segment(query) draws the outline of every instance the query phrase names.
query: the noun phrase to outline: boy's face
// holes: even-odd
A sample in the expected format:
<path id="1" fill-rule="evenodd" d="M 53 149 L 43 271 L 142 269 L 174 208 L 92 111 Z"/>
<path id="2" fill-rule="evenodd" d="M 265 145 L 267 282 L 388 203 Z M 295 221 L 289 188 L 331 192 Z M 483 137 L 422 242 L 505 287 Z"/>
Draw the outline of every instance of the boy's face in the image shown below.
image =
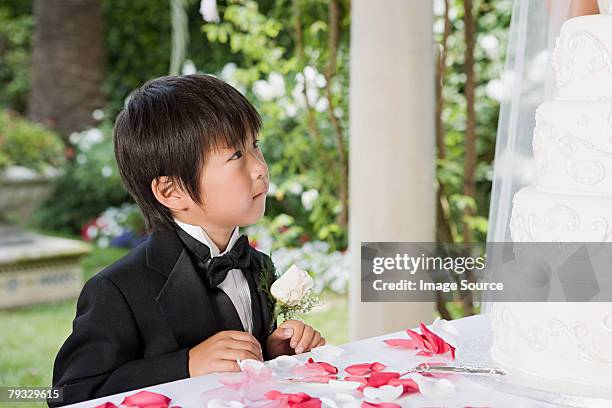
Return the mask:
<path id="1" fill-rule="evenodd" d="M 209 153 L 201 174 L 200 185 L 202 206 L 188 198 L 189 203 L 178 219 L 194 225 L 207 226 L 213 228 L 230 228 L 252 224 L 262 217 L 265 211 L 265 204 L 269 183 L 267 166 L 256 139 L 251 138 L 244 149 L 225 148 Z"/>

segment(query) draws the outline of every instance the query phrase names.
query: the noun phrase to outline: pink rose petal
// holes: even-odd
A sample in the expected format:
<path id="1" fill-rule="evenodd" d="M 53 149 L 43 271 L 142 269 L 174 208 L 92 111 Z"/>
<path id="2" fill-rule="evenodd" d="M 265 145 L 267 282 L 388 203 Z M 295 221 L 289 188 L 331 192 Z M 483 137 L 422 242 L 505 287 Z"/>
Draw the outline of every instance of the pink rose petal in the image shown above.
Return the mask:
<path id="1" fill-rule="evenodd" d="M 242 401 L 243 397 L 239 391 L 229 387 L 223 386 L 208 391 L 202 392 L 200 396 L 201 401 L 204 407 L 206 407 L 208 403 L 213 400 L 218 399 L 226 401 Z"/>
<path id="2" fill-rule="evenodd" d="M 93 408 L 118 408 L 114 403 L 110 402 L 106 402 L 104 403 L 96 406 Z"/>
<path id="3" fill-rule="evenodd" d="M 246 373 L 240 372 L 238 373 L 230 373 L 224 374 L 219 377 L 217 381 L 222 384 L 229 387 L 237 390 L 241 388 L 245 384 L 249 381 L 249 377 Z"/>
<path id="4" fill-rule="evenodd" d="M 141 391 L 132 395 L 125 397 L 121 404 L 129 407 L 148 408 L 168 408 L 171 399 L 161 394 L 156 393 L 148 391 Z"/>
<path id="5" fill-rule="evenodd" d="M 314 398 L 307 394 L 302 392 L 297 393 L 293 394 L 287 393 L 282 393 L 276 390 L 272 390 L 265 394 L 266 398 L 270 400 L 275 400 L 279 401 L 286 402 L 289 408 L 321 408 L 321 400 L 317 398 Z"/>
<path id="6" fill-rule="evenodd" d="M 356 364 L 346 367 L 345 370 L 348 374 L 355 376 L 362 376 L 368 374 L 372 372 L 380 371 L 387 366 L 377 362 L 372 363 L 366 363 Z"/>
<path id="7" fill-rule="evenodd" d="M 438 354 L 444 354 L 450 352 L 452 359 L 455 359 L 455 352 L 456 336 L 454 336 L 456 329 L 447 322 L 438 319 L 434 323 L 436 330 L 446 334 L 452 344 L 448 343 L 441 337 L 428 328 L 422 321 L 420 324 L 421 334 L 409 329 L 406 332 L 410 339 L 389 339 L 384 341 L 388 346 L 419 350 L 417 353 L 418 356 L 425 356 L 429 357 Z"/>
<path id="8" fill-rule="evenodd" d="M 361 406 L 361 408 L 401 408 L 401 406 L 397 404 L 393 403 L 371 403 L 364 401 Z"/>
<path id="9" fill-rule="evenodd" d="M 392 347 L 395 347 L 411 349 L 415 349 L 419 346 L 416 345 L 414 340 L 404 339 L 388 339 L 383 342 Z"/>

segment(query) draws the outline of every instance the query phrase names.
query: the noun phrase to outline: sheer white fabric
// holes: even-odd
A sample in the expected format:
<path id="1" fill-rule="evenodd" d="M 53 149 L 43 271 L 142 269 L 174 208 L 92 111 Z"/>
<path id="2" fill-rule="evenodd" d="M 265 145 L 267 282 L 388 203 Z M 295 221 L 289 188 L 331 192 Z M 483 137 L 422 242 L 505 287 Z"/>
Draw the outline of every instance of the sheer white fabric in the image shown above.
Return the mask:
<path id="1" fill-rule="evenodd" d="M 535 124 L 535 111 L 540 104 L 555 97 L 555 76 L 550 57 L 554 48 L 561 26 L 571 15 L 575 6 L 572 0 L 514 0 L 505 67 L 503 75 L 504 91 L 497 131 L 494 171 L 489 218 L 488 242 L 511 242 L 509 227 L 514 194 L 520 189 L 533 181 L 535 174 L 535 165 L 533 160 L 532 141 Z M 484 313 L 489 310 L 489 305 L 483 302 L 481 309 Z M 499 260 L 488 258 L 488 263 L 499 264 Z"/>

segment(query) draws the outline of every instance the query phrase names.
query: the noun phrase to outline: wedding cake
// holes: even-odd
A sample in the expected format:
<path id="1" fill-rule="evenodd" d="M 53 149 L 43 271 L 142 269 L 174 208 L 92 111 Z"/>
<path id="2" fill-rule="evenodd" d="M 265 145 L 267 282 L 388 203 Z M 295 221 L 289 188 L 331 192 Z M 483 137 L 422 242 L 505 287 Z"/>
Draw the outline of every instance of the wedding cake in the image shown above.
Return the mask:
<path id="1" fill-rule="evenodd" d="M 533 150 L 537 173 L 535 183 L 517 192 L 514 197 L 510 227 L 512 242 L 612 242 L 612 15 L 602 14 L 572 18 L 564 23 L 553 54 L 553 62 L 556 73 L 557 92 L 555 100 L 543 104 L 537 109 L 533 143 Z M 548 391 L 612 399 L 612 303 L 530 303 L 524 302 L 500 303 L 493 305 L 492 316 L 493 342 L 490 354 L 495 363 L 507 370 L 510 378 L 523 385 Z"/>

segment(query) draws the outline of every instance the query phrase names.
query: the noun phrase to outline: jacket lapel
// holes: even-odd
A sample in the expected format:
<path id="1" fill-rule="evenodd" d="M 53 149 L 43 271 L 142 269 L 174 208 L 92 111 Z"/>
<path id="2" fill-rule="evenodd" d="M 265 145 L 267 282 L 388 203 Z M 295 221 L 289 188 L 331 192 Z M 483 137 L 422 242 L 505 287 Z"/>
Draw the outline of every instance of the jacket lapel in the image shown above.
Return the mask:
<path id="1" fill-rule="evenodd" d="M 256 321 L 260 324 L 254 323 L 254 329 L 255 333 L 261 333 L 263 340 L 266 340 L 270 333 L 272 314 L 270 303 L 267 293 L 259 289 L 260 282 L 263 269 L 261 257 L 262 255 L 257 251 L 251 247 L 251 257 L 252 261 L 250 267 L 250 273 L 246 274 L 251 291 L 251 295 L 253 312 L 253 316 L 260 316 Z"/>
<path id="2" fill-rule="evenodd" d="M 191 347 L 213 335 L 219 331 L 218 324 L 212 309 L 206 288 L 196 271 L 189 255 L 174 231 L 170 232 L 155 233 L 151 236 L 147 251 L 147 265 L 167 277 L 166 282 L 156 298 L 166 320 L 181 348 Z"/>

